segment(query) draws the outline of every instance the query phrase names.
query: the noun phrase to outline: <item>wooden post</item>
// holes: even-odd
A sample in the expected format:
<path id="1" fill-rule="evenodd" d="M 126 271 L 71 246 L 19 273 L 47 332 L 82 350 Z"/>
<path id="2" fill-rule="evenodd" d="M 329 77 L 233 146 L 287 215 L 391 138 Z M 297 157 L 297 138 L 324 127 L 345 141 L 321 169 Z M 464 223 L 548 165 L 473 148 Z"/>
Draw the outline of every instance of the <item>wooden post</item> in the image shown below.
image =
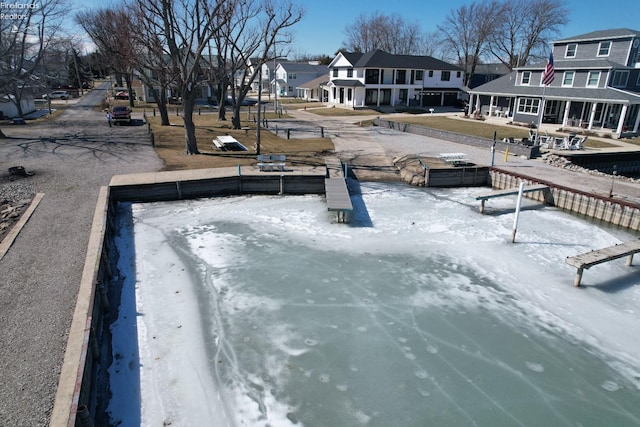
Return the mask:
<path id="1" fill-rule="evenodd" d="M 578 268 L 574 282 L 574 286 L 577 287 L 579 287 L 584 269 L 582 268 Z"/>
<path id="2" fill-rule="evenodd" d="M 627 264 L 627 266 L 631 266 L 633 261 L 633 257 L 634 253 L 630 254 L 627 260 L 626 266 Z"/>
<path id="3" fill-rule="evenodd" d="M 480 212 L 482 214 L 484 213 L 485 203 L 486 199 L 483 199 L 482 201 L 481 199 Z"/>

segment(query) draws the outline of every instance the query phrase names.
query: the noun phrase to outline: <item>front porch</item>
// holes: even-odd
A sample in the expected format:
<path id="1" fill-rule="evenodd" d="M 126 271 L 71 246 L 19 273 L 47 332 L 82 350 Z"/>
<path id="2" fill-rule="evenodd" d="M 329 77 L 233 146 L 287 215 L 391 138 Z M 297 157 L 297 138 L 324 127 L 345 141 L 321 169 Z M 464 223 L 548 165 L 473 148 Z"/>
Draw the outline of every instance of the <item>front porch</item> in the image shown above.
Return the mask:
<path id="1" fill-rule="evenodd" d="M 515 123 L 521 123 L 534 127 L 541 128 L 545 125 L 552 125 L 554 132 L 559 128 L 568 131 L 575 131 L 575 133 L 599 134 L 605 137 L 612 137 L 621 138 L 627 135 L 637 135 L 640 125 L 640 104 L 604 102 L 597 100 L 568 100 L 534 97 L 470 95 L 471 113 L 485 117 L 496 117 L 506 119 Z"/>

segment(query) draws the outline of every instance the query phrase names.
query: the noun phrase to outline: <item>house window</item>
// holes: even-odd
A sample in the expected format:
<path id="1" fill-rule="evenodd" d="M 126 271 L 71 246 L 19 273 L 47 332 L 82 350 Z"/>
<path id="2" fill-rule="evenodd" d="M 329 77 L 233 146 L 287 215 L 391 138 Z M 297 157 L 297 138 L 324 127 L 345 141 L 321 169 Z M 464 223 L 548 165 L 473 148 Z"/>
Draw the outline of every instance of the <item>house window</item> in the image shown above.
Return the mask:
<path id="1" fill-rule="evenodd" d="M 291 86 L 288 87 L 288 92 L 291 93 L 293 93 L 293 87 Z"/>
<path id="2" fill-rule="evenodd" d="M 573 84 L 574 77 L 575 73 L 574 71 L 567 71 L 564 73 L 562 85 L 565 86 L 572 86 Z"/>
<path id="3" fill-rule="evenodd" d="M 406 82 L 406 70 L 396 70 L 396 76 L 395 83 L 398 84 L 405 84 Z"/>
<path id="4" fill-rule="evenodd" d="M 422 70 L 416 70 L 415 73 L 415 80 L 420 81 L 424 80 L 423 79 L 424 71 Z"/>
<path id="5" fill-rule="evenodd" d="M 597 56 L 609 56 L 610 49 L 611 45 L 611 41 L 602 41 L 604 42 L 600 42 L 600 43 Z"/>
<path id="6" fill-rule="evenodd" d="M 352 88 L 348 88 L 347 91 L 347 101 L 351 101 L 352 99 Z"/>
<path id="7" fill-rule="evenodd" d="M 335 68 L 333 70 L 333 77 L 338 77 L 338 70 L 339 69 Z"/>
<path id="8" fill-rule="evenodd" d="M 588 87 L 597 87 L 599 83 L 600 73 L 600 71 L 590 71 L 588 75 L 587 86 Z"/>
<path id="9" fill-rule="evenodd" d="M 441 81 L 450 81 L 450 71 L 442 71 L 441 74 Z"/>
<path id="10" fill-rule="evenodd" d="M 520 98 L 518 101 L 518 105 L 517 109 L 518 113 L 537 115 L 539 110 L 540 99 L 526 98 Z"/>
<path id="11" fill-rule="evenodd" d="M 524 71 L 522 75 L 522 85 L 530 85 L 531 73 L 530 71 Z"/>
<path id="12" fill-rule="evenodd" d="M 568 44 L 566 48 L 565 58 L 575 58 L 576 54 L 577 46 L 577 44 Z"/>
<path id="13" fill-rule="evenodd" d="M 400 89 L 399 94 L 399 99 L 404 103 L 406 103 L 408 96 L 408 89 Z"/>
<path id="14" fill-rule="evenodd" d="M 611 82 L 611 86 L 616 87 L 626 87 L 628 81 L 629 71 L 623 70 L 625 71 L 619 70 L 614 72 L 613 77 Z"/>
<path id="15" fill-rule="evenodd" d="M 288 80 L 293 80 L 297 79 L 297 75 L 294 73 L 289 73 L 288 76 Z"/>
<path id="16" fill-rule="evenodd" d="M 433 72 L 434 74 L 433 70 L 429 70 L 429 75 L 428 73 L 429 78 L 432 78 L 433 76 Z"/>
<path id="17" fill-rule="evenodd" d="M 378 84 L 379 82 L 379 69 L 366 69 L 365 72 L 365 84 Z"/>
<path id="18" fill-rule="evenodd" d="M 461 73 L 459 70 L 456 74 L 456 77 L 459 78 L 461 77 Z"/>
<path id="19" fill-rule="evenodd" d="M 352 78 L 353 76 L 353 68 L 349 68 L 348 70 L 347 68 L 347 76 L 348 78 Z"/>

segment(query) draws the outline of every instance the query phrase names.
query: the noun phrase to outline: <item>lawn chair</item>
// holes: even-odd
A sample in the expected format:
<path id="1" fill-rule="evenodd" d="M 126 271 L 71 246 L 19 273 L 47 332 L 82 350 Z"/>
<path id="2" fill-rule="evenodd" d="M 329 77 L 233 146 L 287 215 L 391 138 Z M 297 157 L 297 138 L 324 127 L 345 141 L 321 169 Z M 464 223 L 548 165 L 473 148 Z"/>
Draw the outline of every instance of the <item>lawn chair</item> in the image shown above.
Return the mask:
<path id="1" fill-rule="evenodd" d="M 569 146 L 570 151 L 571 150 L 580 150 L 584 149 L 584 143 L 588 137 L 584 136 L 586 137 L 579 138 L 577 137 L 573 138 Z"/>

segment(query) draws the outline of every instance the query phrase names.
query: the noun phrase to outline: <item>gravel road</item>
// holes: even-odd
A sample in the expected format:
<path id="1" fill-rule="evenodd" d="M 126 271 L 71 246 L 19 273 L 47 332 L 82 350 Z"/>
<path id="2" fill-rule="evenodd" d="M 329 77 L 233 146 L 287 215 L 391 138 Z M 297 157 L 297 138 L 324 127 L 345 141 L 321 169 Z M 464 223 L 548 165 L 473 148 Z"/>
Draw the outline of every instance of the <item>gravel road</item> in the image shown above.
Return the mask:
<path id="1" fill-rule="evenodd" d="M 108 83 L 81 98 L 52 123 L 28 124 L 24 126 L 4 126 L 3 131 L 10 139 L 0 140 L 0 184 L 6 192 L 46 193 L 44 198 L 0 264 L 0 426 L 47 426 L 53 402 L 82 272 L 93 214 L 100 186 L 107 185 L 114 174 L 157 171 L 163 165 L 150 145 L 142 120 L 137 121 L 138 126 L 108 127 L 104 114 L 95 108 L 105 96 Z M 16 179 L 8 184 L 8 168 L 21 165 L 34 176 Z"/>

